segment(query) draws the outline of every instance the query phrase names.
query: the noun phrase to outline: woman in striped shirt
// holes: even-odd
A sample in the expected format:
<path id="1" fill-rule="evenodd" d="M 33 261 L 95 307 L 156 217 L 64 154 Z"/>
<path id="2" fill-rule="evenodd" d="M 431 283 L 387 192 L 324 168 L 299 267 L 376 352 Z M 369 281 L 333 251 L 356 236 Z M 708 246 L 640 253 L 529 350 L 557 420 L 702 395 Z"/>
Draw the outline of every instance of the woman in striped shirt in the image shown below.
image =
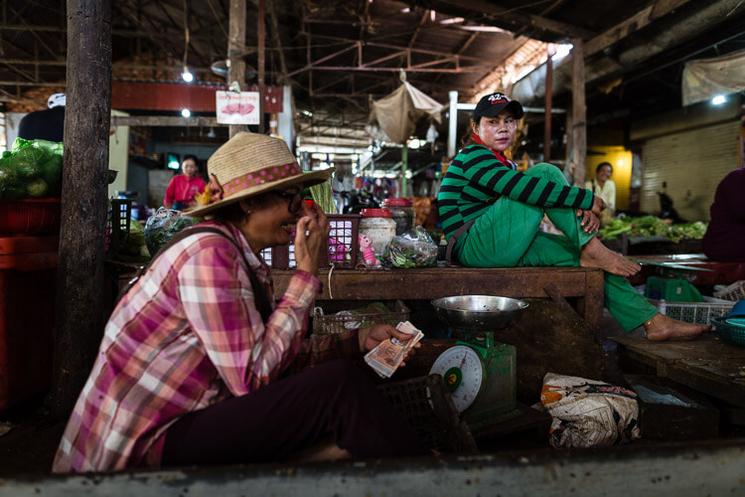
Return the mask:
<path id="1" fill-rule="evenodd" d="M 328 179 L 329 170 L 303 174 L 283 140 L 241 132 L 220 148 L 209 160 L 212 193 L 208 203 L 188 212 L 196 216 L 214 216 L 162 251 L 116 307 L 107 324 L 97 359 L 66 428 L 53 465 L 53 472 L 109 471 L 135 467 L 278 461 L 303 453 L 307 460 L 418 454 L 419 442 L 376 390 L 368 372 L 345 360 L 331 361 L 283 378 L 306 346 L 304 338 L 314 300 L 322 285 L 316 276 L 319 254 L 329 227 L 321 211 L 303 207 L 301 188 Z M 258 255 L 263 248 L 289 243 L 294 225 L 297 268 L 284 294 L 275 305 L 269 271 Z M 349 335 L 335 343 L 337 356 L 358 355 L 392 336 L 405 340 L 409 337 L 388 326 L 378 325 Z"/>
<path id="2" fill-rule="evenodd" d="M 443 180 L 437 199 L 440 220 L 447 238 L 457 259 L 465 266 L 481 267 L 558 266 L 577 266 L 599 268 L 605 271 L 605 302 L 610 312 L 627 332 L 643 325 L 647 337 L 652 340 L 692 338 L 706 331 L 709 327 L 679 322 L 657 313 L 656 308 L 634 290 L 625 278 L 640 271 L 637 264 L 606 248 L 595 236 L 599 223 L 599 216 L 606 204 L 591 191 L 569 185 L 561 171 L 549 163 L 538 164 L 524 173 L 516 171 L 516 165 L 504 156 L 504 152 L 514 141 L 518 121 L 524 114 L 521 104 L 500 93 L 493 93 L 482 98 L 474 110 L 470 141 L 454 158 Z M 541 232 L 539 226 L 545 214 L 564 235 L 554 235 Z"/>

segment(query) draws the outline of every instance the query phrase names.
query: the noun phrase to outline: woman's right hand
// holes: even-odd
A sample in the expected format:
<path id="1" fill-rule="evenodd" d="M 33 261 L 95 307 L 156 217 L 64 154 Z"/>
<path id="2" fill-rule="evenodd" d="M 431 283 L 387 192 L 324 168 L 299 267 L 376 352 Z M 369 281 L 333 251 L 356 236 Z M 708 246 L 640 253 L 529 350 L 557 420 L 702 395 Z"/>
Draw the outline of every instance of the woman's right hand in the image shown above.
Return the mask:
<path id="1" fill-rule="evenodd" d="M 314 205 L 312 208 L 306 209 L 305 215 L 298 220 L 296 228 L 295 243 L 295 256 L 297 264 L 297 269 L 313 274 L 317 273 L 320 254 L 323 246 L 327 245 L 327 239 L 329 228 L 328 221 L 324 213 Z"/>

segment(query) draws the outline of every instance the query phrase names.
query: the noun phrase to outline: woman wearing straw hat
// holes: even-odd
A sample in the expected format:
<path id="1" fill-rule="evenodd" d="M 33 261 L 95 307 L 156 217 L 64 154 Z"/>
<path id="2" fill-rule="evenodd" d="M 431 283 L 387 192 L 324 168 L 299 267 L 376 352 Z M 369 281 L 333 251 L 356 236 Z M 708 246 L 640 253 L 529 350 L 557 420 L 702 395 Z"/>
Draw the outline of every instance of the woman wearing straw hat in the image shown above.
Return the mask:
<path id="1" fill-rule="evenodd" d="M 118 303 L 106 327 L 98 358 L 68 423 L 53 465 L 54 472 L 104 471 L 146 466 L 279 461 L 302 452 L 307 459 L 406 455 L 418 452 L 418 443 L 384 401 L 366 372 L 343 360 L 331 361 L 281 379 L 281 375 L 303 349 L 309 314 L 321 285 L 317 277 L 318 255 L 328 230 L 326 218 L 319 210 L 305 208 L 300 195 L 303 187 L 327 180 L 329 170 L 303 174 L 283 140 L 241 132 L 217 150 L 208 162 L 212 196 L 188 214 L 212 217 L 161 251 L 145 272 Z M 280 301 L 274 306 L 268 268 L 257 256 L 263 248 L 290 242 L 291 226 L 296 224 L 295 247 L 297 269 Z M 340 340 L 336 349 L 359 353 L 392 336 L 408 338 L 390 326 L 379 325 Z"/>

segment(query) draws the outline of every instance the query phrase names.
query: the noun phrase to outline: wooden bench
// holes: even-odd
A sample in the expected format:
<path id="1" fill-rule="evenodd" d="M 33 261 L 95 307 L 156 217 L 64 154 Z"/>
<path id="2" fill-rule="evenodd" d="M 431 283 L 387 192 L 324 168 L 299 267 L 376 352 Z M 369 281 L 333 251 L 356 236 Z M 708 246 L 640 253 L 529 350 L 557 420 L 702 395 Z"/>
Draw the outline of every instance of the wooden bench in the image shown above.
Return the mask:
<path id="1" fill-rule="evenodd" d="M 432 268 L 371 270 L 361 269 L 356 270 L 320 269 L 319 277 L 323 283 L 323 291 L 320 300 L 428 300 L 452 295 L 481 294 L 497 295 L 516 298 L 548 298 L 545 288 L 553 284 L 564 298 L 577 299 L 577 310 L 591 327 L 596 327 L 601 317 L 604 301 L 604 279 L 602 270 L 578 268 L 485 268 L 438 267 Z M 276 296 L 285 292 L 293 270 L 272 270 Z"/>

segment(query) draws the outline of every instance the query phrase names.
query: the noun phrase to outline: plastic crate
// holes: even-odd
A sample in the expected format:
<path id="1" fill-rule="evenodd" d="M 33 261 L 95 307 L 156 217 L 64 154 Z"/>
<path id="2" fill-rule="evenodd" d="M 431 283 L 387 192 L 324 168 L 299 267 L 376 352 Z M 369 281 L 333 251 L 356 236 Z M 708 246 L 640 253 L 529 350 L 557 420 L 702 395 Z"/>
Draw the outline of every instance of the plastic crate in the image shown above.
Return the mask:
<path id="1" fill-rule="evenodd" d="M 131 218 L 132 200 L 128 199 L 111 199 L 110 217 L 111 235 L 111 243 L 110 252 L 114 253 L 119 251 L 123 247 L 127 240 L 129 233 L 130 222 Z"/>
<path id="2" fill-rule="evenodd" d="M 0 235 L 49 235 L 59 233 L 61 214 L 60 198 L 35 198 L 19 200 L 6 200 L 0 201 Z"/>
<path id="3" fill-rule="evenodd" d="M 713 320 L 713 324 L 715 325 L 716 333 L 719 337 L 728 342 L 736 345 L 745 347 L 745 327 L 738 326 L 727 323 L 724 318 L 718 318 Z"/>
<path id="4" fill-rule="evenodd" d="M 320 267 L 332 265 L 337 268 L 351 269 L 357 266 L 359 247 L 359 223 L 361 216 L 357 214 L 328 214 L 329 228 L 329 233 L 327 251 L 321 254 Z M 294 243 L 288 245 L 272 247 L 262 250 L 261 254 L 266 264 L 275 269 L 290 269 L 296 267 Z"/>
<path id="5" fill-rule="evenodd" d="M 726 300 L 735 301 L 741 300 L 745 299 L 745 280 L 741 280 L 736 282 L 721 290 L 714 293 L 714 297 Z"/>
<path id="6" fill-rule="evenodd" d="M 701 324 L 712 324 L 713 320 L 724 316 L 729 313 L 735 302 L 728 302 L 708 297 L 704 297 L 706 302 L 672 302 L 662 301 L 654 302 L 660 313 L 674 319 L 690 323 Z"/>
<path id="7" fill-rule="evenodd" d="M 350 330 L 373 324 L 388 324 L 395 326 L 400 322 L 409 320 L 410 312 L 408 308 L 400 301 L 396 301 L 392 306 L 386 306 L 383 304 L 376 304 L 369 306 L 361 311 L 342 311 L 336 314 L 324 315 L 321 309 L 317 307 L 314 311 L 313 320 L 313 333 L 317 335 L 338 334 Z"/>
<path id="8" fill-rule="evenodd" d="M 477 451 L 477 446 L 467 424 L 460 419 L 449 394 L 446 390 L 442 377 L 437 374 L 398 382 L 383 384 L 378 388 L 383 395 L 397 412 L 417 434 L 418 438 L 425 447 L 443 452 L 458 453 L 472 453 Z"/>

